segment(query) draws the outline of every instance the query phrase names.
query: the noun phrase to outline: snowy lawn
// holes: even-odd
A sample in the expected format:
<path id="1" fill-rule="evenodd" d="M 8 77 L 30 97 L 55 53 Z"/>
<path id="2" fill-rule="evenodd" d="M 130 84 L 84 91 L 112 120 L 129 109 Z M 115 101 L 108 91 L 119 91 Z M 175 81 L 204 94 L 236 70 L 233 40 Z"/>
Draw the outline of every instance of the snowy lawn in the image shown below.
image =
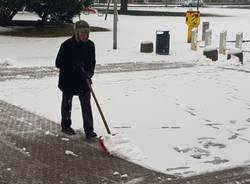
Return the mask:
<path id="1" fill-rule="evenodd" d="M 112 50 L 112 32 L 91 33 L 91 38 L 96 43 L 97 63 L 102 64 L 108 63 L 131 62 L 141 61 L 145 62 L 164 61 L 197 63 L 195 67 L 173 69 L 157 71 L 149 71 L 122 73 L 96 74 L 93 80 L 93 86 L 103 109 L 112 132 L 117 133 L 125 133 L 142 152 L 141 157 L 129 159 L 145 166 L 171 174 L 186 176 L 250 163 L 250 95 L 249 77 L 250 60 L 248 52 L 244 54 L 244 63 L 242 67 L 234 57 L 230 62 L 225 60 L 226 56 L 219 55 L 219 62 L 213 63 L 202 56 L 203 47 L 196 52 L 190 50 L 190 45 L 186 43 L 186 26 L 184 17 L 147 17 L 119 16 L 118 50 Z M 60 108 L 61 94 L 57 87 L 57 76 L 38 80 L 16 80 L 1 82 L 0 95 L 2 100 L 15 104 L 49 118 L 60 124 Z M 53 66 L 55 57 L 61 43 L 66 37 L 49 39 L 39 38 L 21 38 L 0 36 L 0 63 L 11 61 L 13 67 L 49 66 Z M 214 12 L 235 15 L 235 17 L 206 17 L 201 21 L 210 21 L 210 25 L 213 30 L 213 45 L 218 46 L 219 32 L 225 29 L 228 30 L 228 40 L 234 40 L 236 32 L 243 31 L 245 40 L 250 38 L 248 19 L 250 14 L 247 10 L 209 9 Z M 171 40 L 170 56 L 161 56 L 154 53 L 148 54 L 139 53 L 140 42 L 146 40 L 155 41 L 155 30 L 170 30 Z M 108 21 L 103 21 L 104 17 L 93 15 L 85 16 L 84 17 L 92 26 L 102 26 L 112 29 L 112 20 L 110 15 Z M 73 128 L 82 129 L 82 121 L 79 102 L 75 96 L 72 114 Z M 93 102 L 94 118 L 96 132 L 100 135 L 106 134 L 102 121 Z M 244 43 L 243 50 L 250 50 L 249 43 Z M 220 67 L 244 70 L 243 71 L 227 70 Z M 233 48 L 234 44 L 228 44 L 228 48 Z M 200 47 L 205 43 L 200 42 Z M 205 12 L 210 10 L 204 8 Z"/>

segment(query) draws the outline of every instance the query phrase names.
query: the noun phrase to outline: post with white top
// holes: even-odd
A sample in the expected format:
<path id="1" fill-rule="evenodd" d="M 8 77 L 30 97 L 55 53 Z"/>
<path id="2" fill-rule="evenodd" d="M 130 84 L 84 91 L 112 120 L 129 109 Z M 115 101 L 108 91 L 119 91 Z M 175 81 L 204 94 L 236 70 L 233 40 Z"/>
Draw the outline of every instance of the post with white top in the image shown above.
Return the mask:
<path id="1" fill-rule="evenodd" d="M 212 31 L 213 30 L 209 29 L 205 31 L 205 47 L 210 46 L 212 42 Z"/>
<path id="2" fill-rule="evenodd" d="M 242 50 L 243 36 L 243 32 L 240 32 L 236 34 L 236 39 L 235 48 L 237 48 L 241 50 Z"/>
<path id="3" fill-rule="evenodd" d="M 224 54 L 225 56 L 226 52 L 226 43 L 227 31 L 225 30 L 221 32 L 220 35 L 219 48 L 219 52 L 220 54 Z"/>
<path id="4" fill-rule="evenodd" d="M 197 46 L 198 34 L 198 30 L 199 29 L 195 28 L 192 30 L 191 45 L 191 50 L 195 50 L 196 51 L 197 50 Z"/>
<path id="5" fill-rule="evenodd" d="M 209 22 L 203 22 L 202 27 L 202 41 L 206 41 L 205 40 L 206 31 L 209 29 Z"/>
<path id="6" fill-rule="evenodd" d="M 113 18 L 114 16 L 113 21 L 113 49 L 117 49 L 117 25 L 118 17 L 117 4 L 117 0 L 114 0 L 114 14 Z"/>

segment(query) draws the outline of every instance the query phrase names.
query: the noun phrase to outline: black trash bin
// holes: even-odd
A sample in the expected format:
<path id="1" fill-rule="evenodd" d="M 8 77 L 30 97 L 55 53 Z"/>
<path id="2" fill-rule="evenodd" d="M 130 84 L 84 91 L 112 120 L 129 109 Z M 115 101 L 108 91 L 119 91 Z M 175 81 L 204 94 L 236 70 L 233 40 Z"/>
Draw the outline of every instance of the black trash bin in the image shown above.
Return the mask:
<path id="1" fill-rule="evenodd" d="M 169 31 L 156 31 L 156 53 L 158 54 L 165 55 L 169 55 L 170 43 L 170 38 Z"/>

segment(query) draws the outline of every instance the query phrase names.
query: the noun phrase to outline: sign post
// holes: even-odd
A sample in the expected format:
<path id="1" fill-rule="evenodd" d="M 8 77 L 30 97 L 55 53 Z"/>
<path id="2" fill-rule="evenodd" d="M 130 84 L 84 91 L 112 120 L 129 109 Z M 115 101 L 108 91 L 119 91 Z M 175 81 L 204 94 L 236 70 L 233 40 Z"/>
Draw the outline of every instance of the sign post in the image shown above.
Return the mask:
<path id="1" fill-rule="evenodd" d="M 186 13 L 186 23 L 188 26 L 188 33 L 187 42 L 190 43 L 191 41 L 192 36 L 192 32 L 193 28 L 197 28 L 199 26 L 200 22 L 200 12 L 198 11 L 188 10 Z"/>
<path id="2" fill-rule="evenodd" d="M 117 49 L 117 23 L 118 19 L 117 4 L 117 0 L 114 0 L 114 11 L 113 26 L 113 49 Z"/>

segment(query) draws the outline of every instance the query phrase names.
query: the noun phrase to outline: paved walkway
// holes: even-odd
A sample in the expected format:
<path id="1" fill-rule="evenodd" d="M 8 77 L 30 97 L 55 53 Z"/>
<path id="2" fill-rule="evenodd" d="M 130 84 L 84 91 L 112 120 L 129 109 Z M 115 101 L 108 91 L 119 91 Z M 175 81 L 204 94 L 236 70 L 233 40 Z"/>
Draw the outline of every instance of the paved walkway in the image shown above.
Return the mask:
<path id="1" fill-rule="evenodd" d="M 139 62 L 133 63 L 135 62 L 131 62 L 129 63 L 123 63 L 105 64 L 103 65 L 97 64 L 95 69 L 95 73 L 108 73 L 129 72 L 145 71 L 156 70 L 160 70 L 171 69 L 192 67 L 195 65 L 186 63 L 178 62 L 180 63 L 162 62 L 157 62 L 149 63 Z M 1 70 L 0 71 L 0 81 L 2 81 L 14 79 L 37 79 L 45 77 L 54 76 L 58 74 L 58 69 L 54 67 L 50 66 L 37 67 L 27 68 L 5 67 L 1 67 L 1 64 L 0 66 Z"/>
<path id="2" fill-rule="evenodd" d="M 186 178 L 177 178 L 150 170 L 124 160 L 104 154 L 97 143 L 93 143 L 87 142 L 81 132 L 77 132 L 77 135 L 69 136 L 61 133 L 59 125 L 49 120 L 26 111 L 20 108 L 0 100 L 0 183 L 3 184 L 138 184 L 161 184 L 165 183 L 174 184 L 220 184 L 224 183 L 231 184 L 237 184 L 250 183 L 250 167 L 242 167 Z"/>
<path id="3" fill-rule="evenodd" d="M 240 167 L 187 178 L 178 178 L 150 170 L 118 158 L 106 155 L 102 152 L 97 143 L 93 143 L 87 142 L 81 132 L 77 132 L 77 135 L 69 136 L 61 133 L 59 125 L 43 117 L 31 113 L 1 100 L 0 101 L 0 184 L 114 184 L 160 184 L 164 183 L 177 184 L 225 184 L 237 184 L 250 183 L 250 167 Z M 31 76 L 38 78 L 57 74 L 55 69 L 49 72 L 43 68 L 32 68 L 20 69 L 21 73 L 17 74 L 10 69 L 2 70 L 1 68 L 0 77 L 0 81 L 22 78 L 20 75 Z M 125 68 L 130 65 L 122 64 Z M 3 74 L 4 70 L 7 74 Z M 29 71 L 37 71 L 34 73 Z"/>
<path id="4" fill-rule="evenodd" d="M 53 184 L 101 184 L 124 183 L 128 181 L 140 181 L 148 184 L 165 182 L 170 178 L 174 178 L 169 176 L 149 170 L 121 159 L 106 155 L 100 149 L 97 143 L 91 143 L 84 140 L 84 136 L 79 132 L 74 136 L 69 136 L 61 133 L 59 125 L 44 118 L 28 112 L 15 106 L 0 100 L 0 162 L 0 183 L 3 184 Z"/>

